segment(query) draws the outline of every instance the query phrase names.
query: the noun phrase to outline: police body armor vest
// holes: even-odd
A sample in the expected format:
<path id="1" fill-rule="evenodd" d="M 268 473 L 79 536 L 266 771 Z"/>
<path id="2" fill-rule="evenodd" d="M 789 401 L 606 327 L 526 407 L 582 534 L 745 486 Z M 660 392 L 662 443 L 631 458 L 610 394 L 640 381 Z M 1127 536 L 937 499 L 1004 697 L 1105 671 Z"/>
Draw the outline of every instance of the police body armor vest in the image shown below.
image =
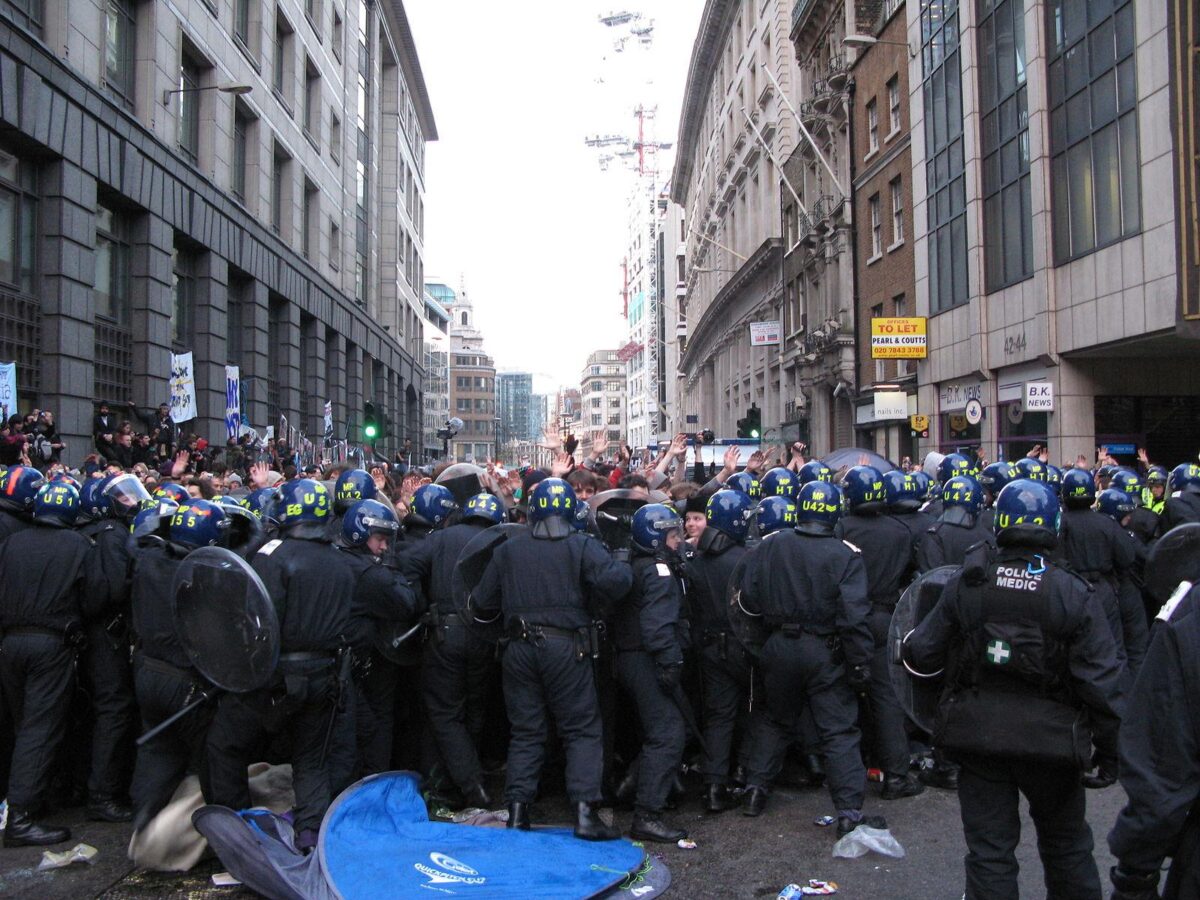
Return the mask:
<path id="1" fill-rule="evenodd" d="M 1091 738 L 1084 708 L 1070 687 L 1067 643 L 1055 634 L 1051 617 L 1053 564 L 1039 556 L 1001 560 L 987 567 L 983 585 L 960 584 L 960 610 L 964 620 L 961 642 L 947 669 L 947 688 L 940 705 L 934 745 L 957 753 L 1028 761 L 1040 764 L 1086 768 L 1090 766 Z"/>

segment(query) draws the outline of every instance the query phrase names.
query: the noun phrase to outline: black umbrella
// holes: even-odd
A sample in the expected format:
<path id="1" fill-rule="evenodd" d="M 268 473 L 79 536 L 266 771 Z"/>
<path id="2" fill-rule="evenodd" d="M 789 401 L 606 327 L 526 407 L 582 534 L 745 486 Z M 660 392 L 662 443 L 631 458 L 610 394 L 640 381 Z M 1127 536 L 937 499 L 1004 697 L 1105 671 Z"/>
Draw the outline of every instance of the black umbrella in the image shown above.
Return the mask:
<path id="1" fill-rule="evenodd" d="M 840 448 L 823 457 L 821 461 L 835 472 L 842 467 L 852 467 L 864 463 L 873 466 L 882 472 L 886 472 L 897 468 L 892 462 L 872 451 L 859 448 Z"/>

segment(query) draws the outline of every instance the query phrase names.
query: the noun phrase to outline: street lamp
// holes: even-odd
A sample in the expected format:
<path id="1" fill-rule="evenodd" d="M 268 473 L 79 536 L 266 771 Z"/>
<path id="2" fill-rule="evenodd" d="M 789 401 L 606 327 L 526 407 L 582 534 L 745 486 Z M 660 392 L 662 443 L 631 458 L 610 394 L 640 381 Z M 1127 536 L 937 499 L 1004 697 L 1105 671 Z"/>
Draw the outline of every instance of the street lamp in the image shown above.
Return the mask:
<path id="1" fill-rule="evenodd" d="M 855 33 L 844 36 L 842 42 L 844 46 L 855 49 L 866 49 L 877 44 L 899 46 L 905 47 L 909 52 L 910 59 L 916 55 L 907 41 L 882 40 L 868 34 Z"/>
<path id="2" fill-rule="evenodd" d="M 196 92 L 211 90 L 234 95 L 244 95 L 252 92 L 253 86 L 237 84 L 224 84 L 195 87 L 168 89 L 163 91 L 162 103 L 165 108 L 169 105 L 172 94 Z"/>

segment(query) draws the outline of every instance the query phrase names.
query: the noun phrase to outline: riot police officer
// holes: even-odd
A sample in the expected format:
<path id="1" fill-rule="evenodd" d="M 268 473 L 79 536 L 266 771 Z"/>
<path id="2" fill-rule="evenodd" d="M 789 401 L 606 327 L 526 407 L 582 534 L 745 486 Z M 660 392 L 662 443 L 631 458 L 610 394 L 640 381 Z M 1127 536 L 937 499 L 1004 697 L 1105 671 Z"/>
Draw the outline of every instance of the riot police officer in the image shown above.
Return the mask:
<path id="1" fill-rule="evenodd" d="M 79 509 L 79 494 L 67 483 L 53 483 L 40 486 L 32 503 L 32 527 L 10 535 L 0 547 L 0 681 L 15 724 L 15 739 L 7 795 L 9 809 L 3 844 L 7 847 L 54 844 L 70 839 L 69 829 L 38 824 L 33 817 L 41 812 L 55 758 L 65 736 L 76 649 L 81 637 L 81 607 L 86 581 L 85 568 L 92 542 L 72 529 Z"/>
<path id="2" fill-rule="evenodd" d="M 85 640 L 80 667 L 88 685 L 93 715 L 88 790 L 88 816 L 96 821 L 129 822 L 132 812 L 119 800 L 126 794 L 131 763 L 127 749 L 136 711 L 130 655 L 129 614 L 132 563 L 127 522 L 114 516 L 112 499 L 105 493 L 111 479 L 88 479 L 81 492 L 81 533 L 93 542 L 87 566 L 88 578 L 82 611 Z"/>
<path id="3" fill-rule="evenodd" d="M 181 508 L 172 502 L 146 500 L 146 507 L 134 515 L 131 614 L 133 630 L 137 637 L 134 659 L 134 686 L 143 731 L 149 731 L 204 693 L 210 687 L 194 668 L 175 628 L 171 601 L 174 577 L 185 556 L 198 547 L 214 545 L 220 540 L 225 517 L 223 509 L 204 500 L 189 500 L 199 511 L 191 516 L 177 516 Z M 206 767 L 202 764 L 204 741 L 214 709 L 206 703 L 138 747 L 131 787 L 135 833 L 141 830 L 168 802 L 187 772 L 198 773 L 205 796 L 209 796 Z M 136 476 L 126 475 L 116 477 L 106 490 L 114 506 L 130 513 L 139 494 Z"/>
<path id="4" fill-rule="evenodd" d="M 34 468 L 23 466 L 15 466 L 0 474 L 0 541 L 14 533 L 29 527 L 31 523 L 31 515 L 37 491 L 46 483 L 40 471 Z"/>
<path id="5" fill-rule="evenodd" d="M 909 775 L 909 753 L 904 714 L 891 683 L 887 637 L 893 611 L 902 591 L 912 576 L 913 564 L 908 530 L 894 518 L 884 515 L 886 496 L 882 472 L 868 464 L 851 467 L 845 474 L 842 484 L 849 511 L 836 525 L 834 535 L 860 550 L 867 578 L 868 597 L 871 607 L 868 623 L 874 639 L 874 647 L 870 662 L 870 686 L 869 697 L 876 763 L 884 774 L 883 799 L 899 799 L 920 794 L 925 787 Z"/>
<path id="6" fill-rule="evenodd" d="M 392 508 L 372 498 L 353 502 L 343 510 L 340 546 L 347 551 L 346 558 L 356 577 L 350 643 L 354 657 L 353 675 L 357 766 L 362 775 L 373 774 L 389 769 L 392 755 L 394 687 L 379 691 L 386 682 L 371 677 L 377 666 L 385 665 L 387 648 L 379 649 L 394 631 L 393 624 L 407 626 L 420 612 L 423 605 L 408 577 L 389 561 L 393 542 L 398 536 L 399 524 Z"/>
<path id="7" fill-rule="evenodd" d="M 489 674 L 494 647 L 468 628 L 456 607 L 452 589 L 453 572 L 463 548 L 482 531 L 504 521 L 504 509 L 497 497 L 487 492 L 471 496 L 462 509 L 462 521 L 436 531 L 404 557 L 405 572 L 412 581 L 420 584 L 429 603 L 430 635 L 424 650 L 421 681 L 423 702 L 437 750 L 466 806 L 490 809 L 493 801 L 485 789 L 477 745 L 482 735 Z"/>
<path id="8" fill-rule="evenodd" d="M 251 563 L 262 579 L 279 618 L 280 656 L 273 682 L 265 688 L 244 694 L 223 694 L 206 742 L 213 802 L 241 810 L 251 804 L 246 767 L 257 758 L 262 743 L 273 732 L 283 732 L 289 740 L 296 802 L 295 821 L 298 848 L 314 847 L 323 815 L 333 798 L 334 771 L 329 752 L 331 739 L 344 708 L 350 662 L 347 648 L 351 638 L 355 579 L 345 555 L 328 542 L 328 521 L 333 509 L 329 490 L 321 483 L 306 478 L 285 483 L 279 490 L 278 511 L 280 538 L 263 545 Z"/>
<path id="9" fill-rule="evenodd" d="M 1003 487 L 1010 482 L 1022 476 L 1019 471 L 1013 463 L 1004 461 L 999 461 L 988 464 L 981 470 L 977 479 L 983 489 L 983 510 L 980 515 L 980 522 L 990 535 L 993 531 L 993 523 L 992 518 L 995 501 Z M 1051 488 L 1057 492 L 1058 487 Z"/>
<path id="10" fill-rule="evenodd" d="M 683 704 L 687 702 L 681 689 L 684 655 L 690 644 L 689 626 L 683 611 L 684 583 L 678 550 L 683 541 L 683 523 L 673 509 L 658 503 L 645 505 L 635 512 L 632 523 L 633 585 L 629 601 L 614 620 L 618 681 L 633 699 L 645 742 L 640 753 L 634 818 L 630 833 L 634 839 L 673 843 L 687 836 L 687 831 L 667 824 L 661 816 L 682 758 L 686 737 Z"/>
<path id="11" fill-rule="evenodd" d="M 745 554 L 745 544 L 755 504 L 747 494 L 733 490 L 720 490 L 708 499 L 705 511 L 706 527 L 688 564 L 692 626 L 699 648 L 700 673 L 703 687 L 703 721 L 705 753 L 701 767 L 706 786 L 705 807 L 708 812 L 719 812 L 729 808 L 731 801 L 729 789 L 731 760 L 735 731 L 740 727 L 745 741 L 751 664 L 745 651 L 729 631 L 727 611 L 729 590 L 735 567 Z M 776 497 L 776 501 L 790 502 L 789 498 Z"/>
<path id="12" fill-rule="evenodd" d="M 339 474 L 334 486 L 333 515 L 330 523 L 332 536 L 330 540 L 337 541 L 342 538 L 342 522 L 345 515 L 352 506 L 363 500 L 376 500 L 378 491 L 371 474 L 363 469 L 346 469 Z"/>
<path id="13" fill-rule="evenodd" d="M 1158 514 L 1144 506 L 1145 487 L 1142 479 L 1135 471 L 1123 468 L 1116 471 L 1110 483 L 1110 489 L 1117 490 L 1126 494 L 1132 506 L 1129 516 L 1128 530 L 1143 546 L 1149 544 L 1155 537 L 1158 531 L 1159 519 Z"/>
<path id="14" fill-rule="evenodd" d="M 1049 553 L 1056 546 L 1060 513 L 1058 499 L 1046 484 L 1019 478 L 1003 488 L 996 502 L 997 554 L 981 565 L 969 564 L 945 585 L 940 603 L 906 639 L 901 650 L 906 664 L 916 672 L 932 674 L 947 667 L 935 739 L 960 764 L 959 799 L 966 844 L 966 896 L 975 900 L 1016 897 L 1018 867 L 1014 852 L 1019 840 L 1018 791 L 1026 796 L 1037 832 L 1048 897 L 1101 897 L 1080 772 L 1092 765 L 1092 748 L 1079 740 L 1089 724 L 1100 772 L 1087 786 L 1102 786 L 1114 779 L 1120 707 L 1119 671 L 1112 637 L 1088 583 L 1056 565 Z"/>
<path id="15" fill-rule="evenodd" d="M 972 477 L 973 464 L 965 455 L 954 452 L 946 455 L 939 461 L 936 470 L 936 480 L 940 488 L 935 494 L 933 499 L 924 507 L 925 512 L 938 519 L 943 511 L 943 495 L 945 487 L 951 479 L 957 476 L 965 476 Z"/>
<path id="16" fill-rule="evenodd" d="M 1095 500 L 1095 485 L 1089 472 L 1074 468 L 1065 474 L 1061 488 L 1064 511 L 1059 539 L 1060 558 L 1094 587 L 1095 595 L 1106 612 L 1113 635 L 1118 661 L 1128 669 L 1124 684 L 1129 687 L 1141 663 L 1148 639 L 1144 609 L 1140 599 L 1120 590 L 1121 584 L 1129 579 L 1136 560 L 1134 547 L 1118 523 L 1091 508 Z"/>
<path id="17" fill-rule="evenodd" d="M 972 476 L 952 476 L 941 488 L 942 515 L 921 539 L 917 554 L 918 567 L 922 573 L 944 565 L 961 565 L 969 548 L 981 542 L 993 545 L 993 536 L 981 521 L 982 491 L 978 482 Z"/>
<path id="18" fill-rule="evenodd" d="M 403 533 L 406 541 L 413 542 L 422 540 L 445 523 L 458 509 L 454 496 L 448 488 L 439 484 L 427 484 L 418 488 L 414 494 L 410 511 L 403 521 Z"/>
<path id="19" fill-rule="evenodd" d="M 906 473 L 899 470 L 892 470 L 883 474 L 886 507 L 889 514 L 904 526 L 909 535 L 908 545 L 910 556 L 915 567 L 917 546 L 924 532 L 934 524 L 935 519 L 921 509 L 922 503 L 920 483 L 913 473 Z"/>
<path id="20" fill-rule="evenodd" d="M 796 476 L 791 470 L 783 467 L 775 467 L 768 471 L 760 480 L 760 484 L 763 497 L 782 496 L 794 499 L 800 485 Z"/>
<path id="21" fill-rule="evenodd" d="M 866 572 L 860 552 L 833 535 L 842 510 L 842 492 L 836 485 L 814 480 L 801 487 L 797 500 L 797 528 L 779 531 L 747 555 L 740 602 L 745 613 L 760 618 L 770 631 L 760 657 L 769 714 L 785 732 L 807 702 L 822 746 L 829 788 L 838 816 L 838 834 L 847 834 L 863 821 L 862 809 L 865 787 L 855 693 L 868 689 L 874 642 L 868 621 L 870 610 Z M 770 771 L 771 765 L 751 764 L 752 773 Z M 751 784 L 752 788 L 766 791 L 767 785 Z"/>
<path id="22" fill-rule="evenodd" d="M 1200 466 L 1189 463 L 1177 465 L 1171 472 L 1169 478 L 1169 490 L 1176 493 L 1164 502 L 1159 530 L 1160 536 L 1179 524 L 1200 522 Z"/>
<path id="23" fill-rule="evenodd" d="M 601 799 L 604 740 L 591 661 L 589 631 L 596 612 L 587 608 L 586 596 L 612 608 L 628 593 L 631 583 L 630 567 L 614 560 L 600 542 L 575 530 L 573 522 L 578 501 L 568 483 L 557 478 L 545 478 L 532 489 L 528 499 L 529 530 L 512 536 L 496 549 L 473 594 L 479 616 L 501 614 L 510 640 L 501 663 L 505 700 L 512 728 L 507 767 L 506 797 L 509 805 L 509 828 L 530 829 L 530 806 L 537 792 L 551 715 L 565 745 L 567 793 L 576 810 L 575 835 L 585 839 L 614 839 L 620 833 L 602 822 L 594 805 Z"/>

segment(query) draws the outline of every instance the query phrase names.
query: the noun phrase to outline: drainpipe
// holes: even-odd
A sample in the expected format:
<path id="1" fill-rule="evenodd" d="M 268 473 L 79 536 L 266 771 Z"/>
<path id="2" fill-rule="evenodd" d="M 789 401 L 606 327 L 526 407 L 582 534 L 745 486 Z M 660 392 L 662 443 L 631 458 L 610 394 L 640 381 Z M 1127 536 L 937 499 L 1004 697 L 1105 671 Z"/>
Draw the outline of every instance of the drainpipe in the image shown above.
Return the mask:
<path id="1" fill-rule="evenodd" d="M 862 389 L 860 374 L 861 363 L 859 359 L 860 335 L 861 325 L 859 311 L 858 257 L 857 238 L 857 218 L 855 214 L 855 173 L 857 162 L 855 143 L 854 112 L 854 101 L 856 90 L 856 80 L 851 76 L 848 80 L 847 88 L 849 100 L 848 129 L 849 177 L 849 198 L 852 226 L 849 233 L 852 274 L 852 299 L 853 333 L 855 367 L 854 376 L 856 397 Z M 851 435 L 855 433 L 856 408 L 852 400 L 848 397 L 851 407 Z"/>

